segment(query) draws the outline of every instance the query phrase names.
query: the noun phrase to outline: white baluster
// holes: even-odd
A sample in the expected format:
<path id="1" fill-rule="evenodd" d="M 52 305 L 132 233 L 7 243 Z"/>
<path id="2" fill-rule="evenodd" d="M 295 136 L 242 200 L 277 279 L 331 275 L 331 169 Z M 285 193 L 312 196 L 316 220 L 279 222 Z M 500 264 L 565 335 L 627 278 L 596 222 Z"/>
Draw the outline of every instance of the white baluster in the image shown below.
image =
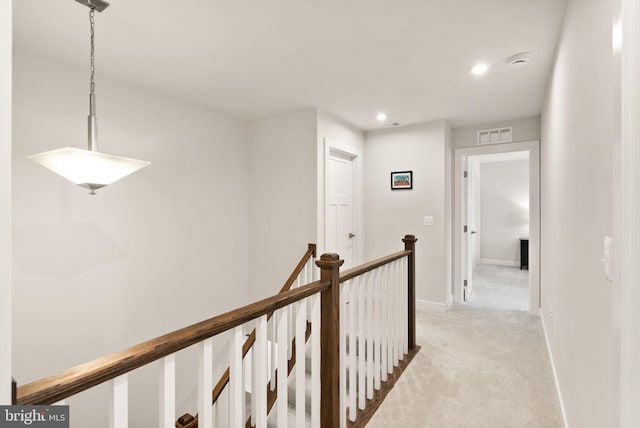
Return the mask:
<path id="1" fill-rule="evenodd" d="M 243 331 L 242 326 L 238 326 L 234 328 L 231 342 L 229 360 L 230 373 L 229 382 L 229 387 L 230 395 L 229 400 L 230 428 L 242 428 L 244 424 L 242 408 L 244 401 L 243 392 L 242 353 Z"/>
<path id="2" fill-rule="evenodd" d="M 160 360 L 159 403 L 159 426 L 165 428 L 174 428 L 176 419 L 175 410 L 175 354 L 172 354 Z"/>
<path id="3" fill-rule="evenodd" d="M 270 359 L 269 357 L 270 365 L 270 390 L 274 391 L 276 387 L 276 383 L 277 353 L 277 320 L 274 313 L 269 322 L 271 323 L 271 336 Z"/>
<path id="4" fill-rule="evenodd" d="M 289 307 L 285 307 L 279 310 L 277 338 L 277 387 L 278 391 L 277 408 L 277 418 L 278 428 L 286 428 L 288 421 L 288 367 L 288 357 L 287 359 L 289 344 L 288 345 Z"/>
<path id="5" fill-rule="evenodd" d="M 380 268 L 380 275 L 381 275 L 379 299 L 380 305 L 380 337 L 381 359 L 380 361 L 381 365 L 381 381 L 387 381 L 387 353 L 388 339 L 387 334 L 388 330 L 387 309 L 387 297 L 386 289 L 388 277 L 387 274 L 387 265 L 385 265 Z"/>
<path id="6" fill-rule="evenodd" d="M 403 303 L 402 290 L 402 271 L 403 259 L 399 259 L 397 267 L 397 275 L 396 279 L 397 293 L 398 297 L 397 298 L 397 332 L 398 338 L 397 336 L 398 350 L 397 348 L 398 361 L 402 360 L 403 356 L 402 345 L 403 342 L 402 327 L 405 322 L 403 313 L 402 308 Z"/>
<path id="7" fill-rule="evenodd" d="M 313 260 L 311 257 L 307 262 L 305 266 L 305 284 L 309 284 L 314 281 L 313 280 Z M 306 306 L 307 306 L 307 321 L 309 322 L 311 321 L 311 317 L 312 305 L 310 300 L 309 300 Z"/>
<path id="8" fill-rule="evenodd" d="M 198 393 L 198 428 L 211 428 L 213 425 L 212 398 L 213 378 L 213 350 L 212 339 L 210 338 L 199 343 L 199 360 Z"/>
<path id="9" fill-rule="evenodd" d="M 374 356 L 373 354 L 374 362 L 374 389 L 379 390 L 381 386 L 381 325 L 380 310 L 381 304 L 380 300 L 381 272 L 380 268 L 375 270 L 374 293 Z"/>
<path id="10" fill-rule="evenodd" d="M 293 325 L 293 307 L 289 308 L 288 308 L 287 312 L 288 316 L 287 321 L 287 337 L 292 339 L 295 333 L 295 329 Z M 287 359 L 289 359 L 290 360 L 293 355 L 293 347 L 291 346 L 287 346 Z"/>
<path id="11" fill-rule="evenodd" d="M 392 301 L 393 285 L 393 273 L 391 264 L 387 264 L 385 267 L 385 298 L 384 302 L 386 307 L 385 309 L 386 317 L 386 324 L 385 328 L 386 336 L 387 366 L 387 373 L 389 374 L 393 373 L 393 320 L 394 318 Z"/>
<path id="12" fill-rule="evenodd" d="M 389 314 L 389 365 L 392 370 L 388 373 L 393 373 L 393 368 L 396 364 L 395 360 L 396 352 L 396 322 L 397 318 L 396 307 L 396 282 L 395 284 L 396 276 L 395 263 L 398 261 L 394 261 L 389 266 L 389 290 L 388 294 L 389 304 L 388 308 Z"/>
<path id="13" fill-rule="evenodd" d="M 250 357 L 251 361 L 251 369 L 252 367 L 251 376 L 251 399 L 250 420 L 251 426 L 256 426 L 257 402 L 256 392 L 259 384 L 257 377 L 258 365 L 262 363 L 257 359 L 257 354 L 256 350 L 257 348 L 255 340 L 253 345 L 250 349 L 245 358 Z M 266 381 L 260 386 L 264 388 Z M 258 330 L 255 330 L 256 335 Z"/>
<path id="14" fill-rule="evenodd" d="M 306 341 L 306 300 L 302 300 L 297 303 L 296 331 L 295 334 L 296 358 L 296 363 L 295 367 L 296 371 L 296 427 L 304 427 L 306 414 L 305 403 L 306 387 L 305 389 L 306 375 L 305 343 Z"/>
<path id="15" fill-rule="evenodd" d="M 309 264 L 310 260 L 307 260 L 304 265 L 303 269 L 301 273 L 302 280 L 302 284 L 305 285 L 309 283 L 308 279 L 309 269 Z"/>
<path id="16" fill-rule="evenodd" d="M 220 422 L 220 412 L 222 395 L 219 395 L 218 398 L 214 404 L 213 402 L 212 409 L 212 418 L 214 422 L 214 427 L 222 426 Z"/>
<path id="17" fill-rule="evenodd" d="M 314 274 L 315 260 L 312 256 L 308 261 L 307 264 L 306 273 L 307 271 L 306 282 L 307 284 L 313 282 L 314 280 Z"/>
<path id="18" fill-rule="evenodd" d="M 351 421 L 355 421 L 357 408 L 357 369 L 357 347 L 356 343 L 357 335 L 356 329 L 357 323 L 357 314 L 360 309 L 360 302 L 357 297 L 358 291 L 357 291 L 360 285 L 359 276 L 352 281 L 350 292 L 350 299 L 349 329 L 349 362 L 348 366 L 349 376 L 349 401 L 348 405 L 349 409 L 349 418 Z"/>
<path id="19" fill-rule="evenodd" d="M 402 322 L 403 330 L 402 334 L 403 348 L 403 354 L 408 354 L 408 257 L 403 258 L 402 278 L 401 287 L 403 292 L 402 295 L 402 303 L 403 313 Z"/>
<path id="20" fill-rule="evenodd" d="M 321 323 L 320 300 L 320 293 L 311 297 L 311 304 L 312 308 L 311 315 L 312 330 L 311 339 L 311 366 L 312 388 L 311 411 L 311 424 L 312 428 L 320 428 L 320 360 L 321 356 L 320 341 L 320 327 Z"/>
<path id="21" fill-rule="evenodd" d="M 404 258 L 399 260 L 398 267 L 398 360 L 402 360 L 404 353 L 404 326 L 408 323 L 404 316 L 404 306 L 406 302 L 404 298 L 404 288 L 402 284 L 402 277 L 404 273 L 403 267 L 404 265 Z"/>
<path id="22" fill-rule="evenodd" d="M 110 382 L 111 386 L 109 405 L 109 428 L 128 428 L 128 377 L 126 373 L 111 380 Z"/>
<path id="23" fill-rule="evenodd" d="M 348 291 L 351 285 L 351 280 L 339 286 L 339 311 L 340 315 L 339 332 L 339 368 L 340 372 L 339 387 L 340 427 L 343 428 L 346 426 L 346 405 L 347 401 L 346 396 L 346 360 L 345 356 L 346 352 L 346 323 L 348 316 L 347 301 Z"/>
<path id="24" fill-rule="evenodd" d="M 255 362 L 254 366 L 255 368 L 254 377 L 256 386 L 252 391 L 252 396 L 255 396 L 255 424 L 256 428 L 267 428 L 267 395 L 265 386 L 267 383 L 267 377 L 268 367 L 266 355 L 268 351 L 267 334 L 267 316 L 263 315 L 257 320 L 256 329 L 256 340 L 253 346 L 254 350 L 253 354 Z"/>
<path id="25" fill-rule="evenodd" d="M 374 363 L 374 343 L 373 345 L 374 337 L 374 328 L 373 324 L 374 320 L 374 292 L 375 272 L 371 272 L 367 279 L 366 295 L 367 303 L 367 320 L 365 329 L 366 333 L 366 345 L 367 349 L 366 358 L 366 372 L 367 394 L 368 399 L 373 399 Z"/>
<path id="26" fill-rule="evenodd" d="M 311 276 L 312 281 L 314 281 L 319 280 L 320 274 L 320 272 L 318 268 L 317 270 L 316 262 L 317 260 L 315 256 L 311 258 L 312 277 Z"/>
<path id="27" fill-rule="evenodd" d="M 400 309 L 400 300 L 399 293 L 400 289 L 399 284 L 400 260 L 395 261 L 393 266 L 394 270 L 394 290 L 393 294 L 394 298 L 394 307 L 393 311 L 394 315 L 394 366 L 398 366 L 400 357 L 399 353 L 400 347 L 400 324 L 401 320 Z"/>
<path id="28" fill-rule="evenodd" d="M 360 409 L 364 409 L 366 404 L 365 381 L 366 375 L 365 362 L 366 346 L 365 325 L 366 303 L 366 295 L 365 291 L 368 275 L 365 274 L 359 277 L 358 286 L 358 300 L 359 304 L 358 313 L 358 392 L 358 406 Z"/>

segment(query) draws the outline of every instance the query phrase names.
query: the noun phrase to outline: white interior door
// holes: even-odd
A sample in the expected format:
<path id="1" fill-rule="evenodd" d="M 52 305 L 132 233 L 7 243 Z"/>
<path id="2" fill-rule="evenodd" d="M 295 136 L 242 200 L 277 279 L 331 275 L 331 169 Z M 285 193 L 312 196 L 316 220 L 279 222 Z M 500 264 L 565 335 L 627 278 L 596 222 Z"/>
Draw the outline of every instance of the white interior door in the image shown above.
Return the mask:
<path id="1" fill-rule="evenodd" d="M 463 186 L 463 222 L 464 226 L 463 235 L 463 261 L 462 265 L 463 271 L 463 300 L 468 301 L 471 295 L 473 286 L 473 274 L 474 262 L 476 258 L 475 252 L 476 246 L 475 240 L 476 236 L 476 226 L 475 221 L 476 217 L 475 208 L 474 178 L 475 174 L 474 168 L 477 168 L 477 164 L 468 157 L 463 158 L 464 171 Z"/>
<path id="2" fill-rule="evenodd" d="M 482 210 L 481 201 L 482 201 L 481 186 L 480 163 L 477 157 L 470 157 L 470 162 L 468 166 L 469 170 L 470 205 L 469 210 L 469 228 L 471 231 L 471 236 L 472 244 L 470 253 L 472 260 L 471 268 L 473 272 L 479 262 L 480 256 L 482 234 L 481 227 L 482 222 L 481 214 Z"/>
<path id="3" fill-rule="evenodd" d="M 327 185 L 325 219 L 326 219 L 325 236 L 326 251 L 337 253 L 345 262 L 341 269 L 346 269 L 353 267 L 356 237 L 354 231 L 353 199 L 354 180 L 353 159 L 342 154 L 331 152 L 327 160 L 326 179 Z"/>

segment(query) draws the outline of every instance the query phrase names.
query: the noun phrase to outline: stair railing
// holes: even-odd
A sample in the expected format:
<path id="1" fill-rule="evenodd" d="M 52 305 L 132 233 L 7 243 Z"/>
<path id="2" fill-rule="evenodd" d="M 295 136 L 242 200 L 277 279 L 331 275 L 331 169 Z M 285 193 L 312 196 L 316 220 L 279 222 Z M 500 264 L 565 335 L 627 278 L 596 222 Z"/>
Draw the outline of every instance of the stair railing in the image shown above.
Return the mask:
<path id="1" fill-rule="evenodd" d="M 412 234 L 402 238 L 406 249 L 343 272 L 340 276 L 340 383 L 339 387 L 340 427 L 364 427 L 407 365 L 419 350 L 415 342 L 415 244 L 417 240 Z"/>
<path id="2" fill-rule="evenodd" d="M 289 277 L 279 292 L 279 294 L 294 288 L 298 287 L 302 284 L 306 284 L 312 281 L 314 274 L 313 270 L 316 256 L 316 244 L 308 244 L 308 249 L 294 269 Z M 229 380 L 229 368 L 227 368 L 216 384 L 212 392 L 212 405 L 217 401 Z M 254 328 L 247 338 L 243 345 L 242 352 L 243 359 L 246 357 L 255 342 L 256 335 L 256 331 Z M 267 322 L 272 318 L 274 312 L 270 312 L 267 316 Z"/>
<path id="3" fill-rule="evenodd" d="M 403 365 L 419 349 L 415 344 L 415 238 L 408 234 L 404 240 L 406 249 L 341 273 L 339 269 L 343 262 L 337 254 L 324 254 L 316 263 L 320 270 L 320 279 L 148 341 L 70 369 L 60 374 L 17 387 L 17 405 L 55 404 L 78 393 L 106 382 L 110 384 L 110 419 L 114 428 L 128 428 L 128 372 L 160 360 L 160 426 L 167 428 L 175 425 L 175 352 L 197 344 L 199 357 L 198 390 L 198 426 L 209 428 L 214 426 L 212 399 L 213 383 L 213 337 L 227 331 L 232 333 L 229 354 L 229 376 L 227 381 L 229 392 L 228 420 L 220 426 L 239 428 L 245 426 L 243 368 L 244 326 L 255 324 L 253 385 L 268 385 L 270 369 L 267 365 L 268 316 L 271 312 L 276 332 L 276 385 L 280 385 L 276 409 L 278 427 L 286 427 L 288 418 L 288 386 L 290 367 L 289 352 L 292 338 L 300 354 L 296 370 L 304 366 L 304 352 L 310 323 L 311 405 L 311 427 L 336 428 L 346 426 L 349 411 L 349 426 L 363 426 L 379 403 L 376 399 L 383 395 L 381 385 L 387 377 L 390 367 L 404 357 Z M 256 387 L 252 392 L 256 403 L 250 407 L 256 427 L 267 427 L 267 388 Z M 296 426 L 303 426 L 305 407 L 300 390 L 305 390 L 304 377 L 296 373 Z M 365 379 L 365 388 L 350 387 L 354 377 Z M 358 370 L 346 366 L 355 356 L 358 361 Z M 294 316 L 293 334 L 290 334 L 290 311 Z M 392 300 L 392 304 L 382 304 L 382 297 Z M 350 329 L 354 322 L 362 328 Z M 350 389 L 345 388 L 348 373 Z M 365 396 L 365 409 L 359 405 Z M 356 412 L 355 423 L 351 413 Z M 354 398 L 359 407 L 353 405 Z"/>

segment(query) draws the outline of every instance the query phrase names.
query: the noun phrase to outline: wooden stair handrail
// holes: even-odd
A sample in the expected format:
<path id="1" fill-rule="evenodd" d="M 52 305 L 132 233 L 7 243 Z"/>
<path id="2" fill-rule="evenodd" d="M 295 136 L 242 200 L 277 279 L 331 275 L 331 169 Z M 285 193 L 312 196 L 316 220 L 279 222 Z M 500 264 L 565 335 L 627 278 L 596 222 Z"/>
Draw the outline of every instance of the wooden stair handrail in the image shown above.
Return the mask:
<path id="1" fill-rule="evenodd" d="M 17 388 L 17 405 L 52 404 L 150 363 L 242 324 L 313 295 L 323 292 L 331 287 L 331 281 L 316 281 L 311 283 L 261 300 L 245 306 L 139 344 L 120 352 L 108 355 L 69 369 L 57 375 L 35 381 Z"/>
<path id="2" fill-rule="evenodd" d="M 375 269 L 412 254 L 412 250 L 402 250 L 404 251 L 399 251 L 378 259 L 371 261 L 341 272 L 339 280 L 340 283 L 345 282 Z"/>
<path id="3" fill-rule="evenodd" d="M 300 275 L 306 264 L 312 257 L 316 257 L 316 244 L 312 244 L 310 243 L 306 252 L 300 260 L 279 292 L 280 293 L 290 290 L 296 279 Z M 212 393 L 212 405 L 216 402 L 219 397 L 228 383 L 230 376 L 230 370 L 228 366 L 214 387 Z M 256 331 L 254 328 L 245 341 L 242 348 L 242 358 L 244 359 L 255 342 L 256 336 Z M 271 319 L 273 312 L 267 313 L 267 320 Z"/>
<path id="4" fill-rule="evenodd" d="M 296 279 L 302 271 L 307 262 L 313 257 L 316 257 L 316 244 L 309 243 L 308 248 L 306 252 L 301 259 L 281 289 L 279 293 L 289 290 L 292 286 Z"/>

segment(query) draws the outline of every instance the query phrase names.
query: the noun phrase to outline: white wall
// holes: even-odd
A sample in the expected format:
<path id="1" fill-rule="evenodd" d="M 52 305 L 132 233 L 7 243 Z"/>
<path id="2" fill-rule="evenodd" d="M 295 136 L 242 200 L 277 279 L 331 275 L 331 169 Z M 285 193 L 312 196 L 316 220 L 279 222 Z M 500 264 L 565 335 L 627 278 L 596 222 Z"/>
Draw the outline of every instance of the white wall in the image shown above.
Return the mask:
<path id="1" fill-rule="evenodd" d="M 326 142 L 333 147 L 355 155 L 354 165 L 356 177 L 356 199 L 354 203 L 357 241 L 356 250 L 356 263 L 361 262 L 364 251 L 363 190 L 362 168 L 364 145 L 364 136 L 363 132 L 329 113 L 318 109 L 307 109 L 251 123 L 248 128 L 250 184 L 250 295 L 253 300 L 276 294 L 306 249 L 308 243 L 317 243 L 318 257 L 324 252 L 324 166 Z"/>
<path id="2" fill-rule="evenodd" d="M 246 128 L 240 121 L 144 91 L 97 75 L 97 84 L 101 151 L 153 161 L 149 167 L 99 191 L 96 197 L 27 159 L 26 155 L 68 145 L 86 147 L 87 72 L 23 54 L 14 56 L 14 86 L 13 203 L 14 225 L 14 376 L 22 384 L 132 345 L 248 303 L 248 196 Z M 154 367 L 133 376 L 131 407 L 148 410 L 130 413 L 132 427 L 156 426 L 156 373 Z M 71 399 L 74 426 L 106 426 L 106 413 L 89 414 L 91 396 L 104 398 L 103 389 Z M 195 411 L 195 364 L 184 367 L 178 359 L 179 409 Z"/>
<path id="3" fill-rule="evenodd" d="M 257 300 L 277 293 L 307 249 L 307 243 L 316 243 L 317 221 L 316 212 L 317 202 L 316 167 L 317 115 L 315 109 L 308 109 L 258 121 L 250 124 L 248 130 L 249 154 L 249 179 L 250 197 L 249 212 L 250 296 L 252 300 Z"/>
<path id="4" fill-rule="evenodd" d="M 327 112 L 318 109 L 317 114 L 317 166 L 318 202 L 317 206 L 318 218 L 317 231 L 318 257 L 325 251 L 325 204 L 324 200 L 325 188 L 325 161 L 329 146 L 355 156 L 353 163 L 355 179 L 354 205 L 355 233 L 356 237 L 354 266 L 364 262 L 366 235 L 364 229 L 364 180 L 363 175 L 364 153 L 364 132 Z"/>
<path id="5" fill-rule="evenodd" d="M 480 163 L 481 186 L 481 228 L 479 232 L 481 243 L 481 263 L 497 264 L 511 266 L 519 266 L 520 258 L 520 237 L 527 237 L 529 232 L 529 160 L 525 159 L 502 162 L 486 162 Z"/>
<path id="6" fill-rule="evenodd" d="M 530 118 L 522 118 L 486 124 L 465 127 L 453 128 L 452 133 L 453 145 L 454 149 L 468 147 L 473 147 L 477 146 L 477 130 L 505 127 L 510 126 L 513 128 L 513 142 L 520 142 L 531 141 L 540 139 L 540 117 L 532 117 Z"/>
<path id="7" fill-rule="evenodd" d="M 569 425 L 576 428 L 589 427 L 619 427 L 619 346 L 617 322 L 619 303 L 615 300 L 616 286 L 605 279 L 600 259 L 603 255 L 603 237 L 612 234 L 613 147 L 613 74 L 611 32 L 613 7 L 611 1 L 591 0 L 569 0 L 556 62 L 543 109 L 541 140 L 542 249 L 541 254 L 542 311 Z"/>
<path id="8" fill-rule="evenodd" d="M 403 248 L 402 237 L 406 234 L 414 234 L 418 239 L 416 246 L 417 267 L 416 272 L 416 292 L 419 305 L 443 311 L 450 295 L 450 289 L 447 280 L 451 267 L 446 265 L 450 255 L 446 242 L 447 224 L 450 220 L 447 209 L 446 182 L 447 123 L 442 121 L 418 125 L 368 132 L 365 138 L 366 153 L 365 164 L 365 230 L 367 241 L 365 259 L 380 257 Z M 390 191 L 390 172 L 413 170 L 413 190 Z M 434 227 L 423 227 L 423 218 L 426 214 L 434 217 Z"/>
<path id="9" fill-rule="evenodd" d="M 12 373 L 12 363 L 11 359 L 12 349 L 12 278 L 11 195 L 11 158 L 12 118 L 11 105 L 12 95 L 12 1 L 0 2 L 0 405 L 11 404 L 11 390 L 10 385 Z"/>

